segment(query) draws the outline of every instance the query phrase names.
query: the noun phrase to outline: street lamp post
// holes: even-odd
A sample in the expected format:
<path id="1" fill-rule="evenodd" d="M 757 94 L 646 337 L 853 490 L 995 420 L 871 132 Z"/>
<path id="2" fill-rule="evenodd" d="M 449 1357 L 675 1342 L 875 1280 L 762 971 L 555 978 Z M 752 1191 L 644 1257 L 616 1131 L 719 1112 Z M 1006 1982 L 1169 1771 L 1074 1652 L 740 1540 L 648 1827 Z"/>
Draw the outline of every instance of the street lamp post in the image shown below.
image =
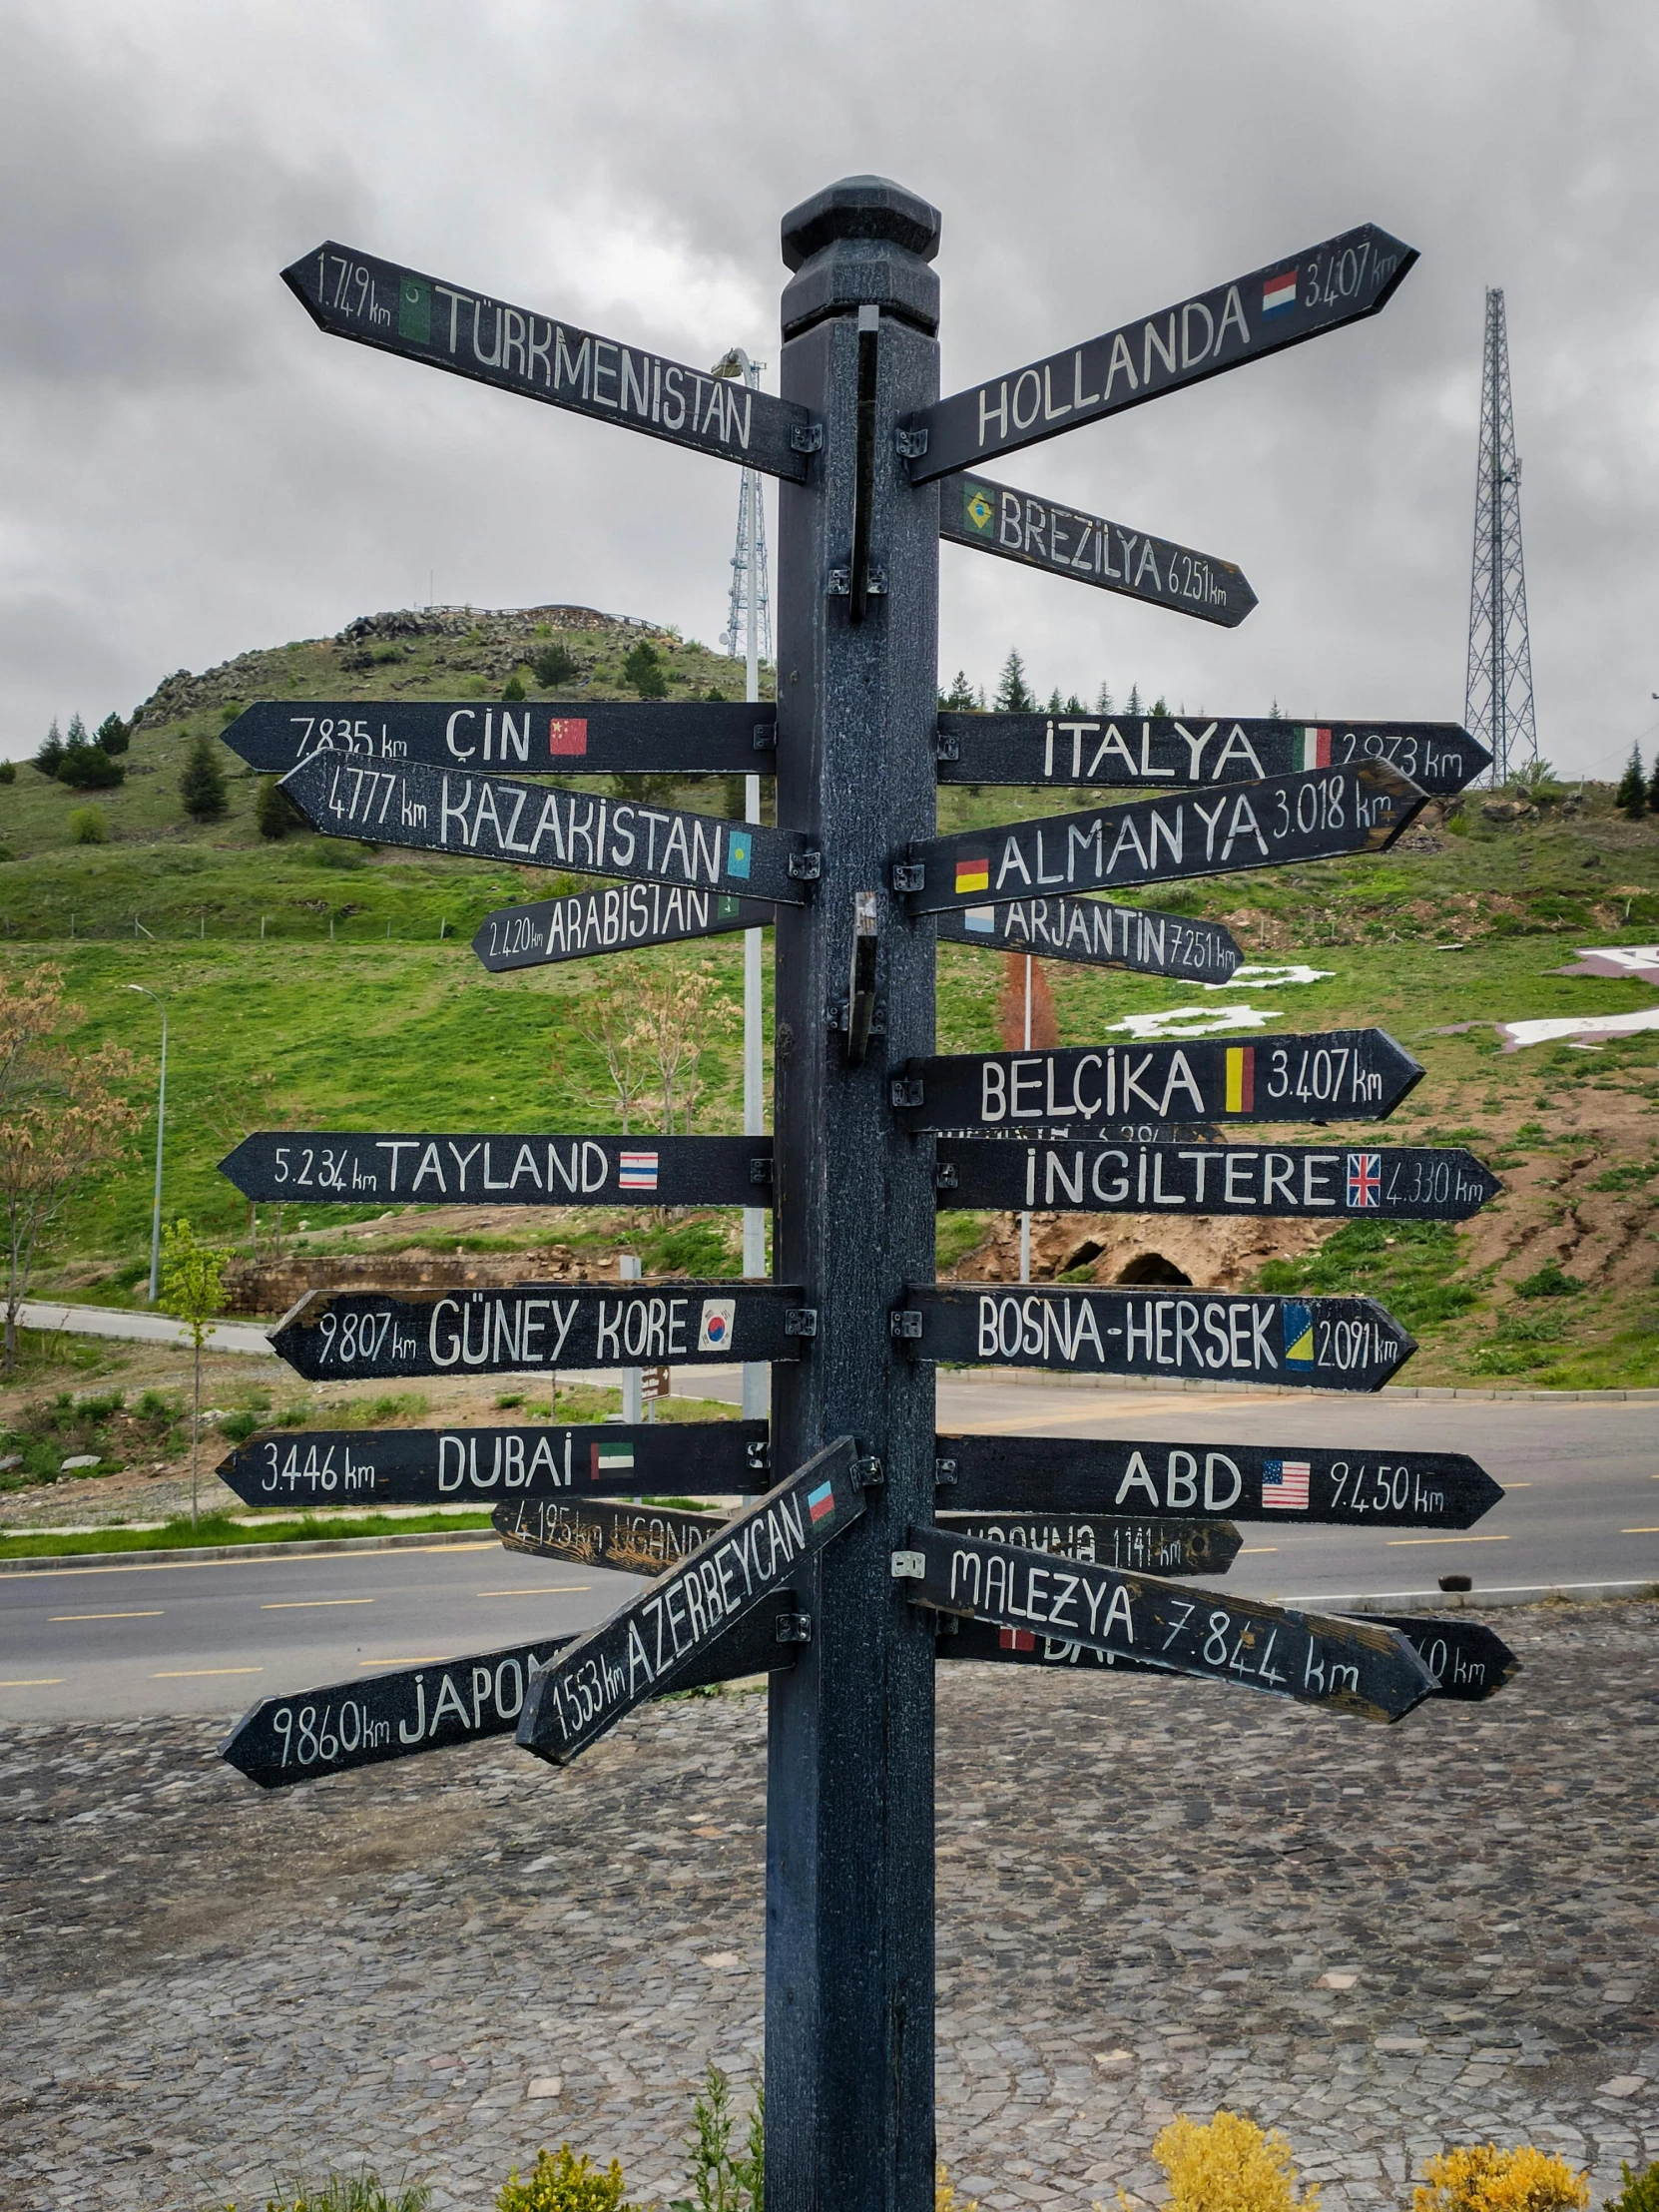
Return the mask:
<path id="1" fill-rule="evenodd" d="M 153 1211 L 152 1248 L 149 1278 L 148 1303 L 154 1307 L 159 1297 L 159 1273 L 165 1120 L 168 1027 L 166 1004 L 158 994 L 144 986 L 129 984 L 128 989 L 151 997 L 161 1010 L 162 1026 L 160 1079 Z"/>

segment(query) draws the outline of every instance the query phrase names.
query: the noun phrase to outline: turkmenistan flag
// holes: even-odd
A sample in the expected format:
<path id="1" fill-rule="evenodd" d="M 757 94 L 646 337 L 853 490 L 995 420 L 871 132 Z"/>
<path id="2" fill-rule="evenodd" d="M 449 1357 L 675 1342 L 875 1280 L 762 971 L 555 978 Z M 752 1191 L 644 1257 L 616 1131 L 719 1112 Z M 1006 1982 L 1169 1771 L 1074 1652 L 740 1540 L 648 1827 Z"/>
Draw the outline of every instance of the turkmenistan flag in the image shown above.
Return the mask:
<path id="1" fill-rule="evenodd" d="M 430 343 L 431 286 L 426 280 L 403 275 L 399 283 L 398 333 L 401 338 L 424 345 Z"/>

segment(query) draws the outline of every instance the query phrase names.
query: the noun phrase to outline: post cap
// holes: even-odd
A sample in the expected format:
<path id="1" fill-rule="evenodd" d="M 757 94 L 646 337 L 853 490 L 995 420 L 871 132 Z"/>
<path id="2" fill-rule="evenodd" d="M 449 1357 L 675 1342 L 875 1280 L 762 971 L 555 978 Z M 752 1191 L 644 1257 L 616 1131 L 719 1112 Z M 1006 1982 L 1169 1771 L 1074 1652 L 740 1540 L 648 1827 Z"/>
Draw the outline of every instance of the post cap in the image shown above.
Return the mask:
<path id="1" fill-rule="evenodd" d="M 938 249 L 941 220 L 937 209 L 887 179 L 866 176 L 841 179 L 798 206 L 783 219 L 783 259 L 795 274 L 785 288 L 782 303 L 782 334 L 791 339 L 826 318 L 870 308 L 899 317 L 929 334 L 938 328 L 939 282 L 928 263 Z"/>
<path id="2" fill-rule="evenodd" d="M 782 225 L 783 261 L 794 272 L 825 247 L 842 240 L 888 244 L 929 262 L 937 255 L 942 217 L 930 204 L 890 180 L 871 175 L 843 178 L 818 192 L 785 215 Z"/>

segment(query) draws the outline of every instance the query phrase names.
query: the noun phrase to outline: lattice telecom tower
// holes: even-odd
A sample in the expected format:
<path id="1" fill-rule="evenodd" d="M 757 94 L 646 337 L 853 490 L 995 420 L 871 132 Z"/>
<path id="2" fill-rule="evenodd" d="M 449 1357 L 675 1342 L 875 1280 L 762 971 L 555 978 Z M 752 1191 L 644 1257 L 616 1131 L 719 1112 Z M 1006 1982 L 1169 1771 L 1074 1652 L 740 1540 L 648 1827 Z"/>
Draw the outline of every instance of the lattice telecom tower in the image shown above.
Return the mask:
<path id="1" fill-rule="evenodd" d="M 728 624 L 721 641 L 728 657 L 745 656 L 752 662 L 773 657 L 764 508 L 758 471 L 746 469 L 742 471 L 736 547 L 733 558 Z M 716 366 L 715 375 L 742 375 L 747 386 L 757 389 L 764 363 L 752 361 L 741 348 L 735 348 Z"/>
<path id="2" fill-rule="evenodd" d="M 1492 755 L 1490 782 L 1497 787 L 1537 758 L 1519 502 L 1521 466 L 1516 456 L 1503 289 L 1486 289 L 1480 434 L 1477 466 L 1464 724 L 1486 746 Z"/>

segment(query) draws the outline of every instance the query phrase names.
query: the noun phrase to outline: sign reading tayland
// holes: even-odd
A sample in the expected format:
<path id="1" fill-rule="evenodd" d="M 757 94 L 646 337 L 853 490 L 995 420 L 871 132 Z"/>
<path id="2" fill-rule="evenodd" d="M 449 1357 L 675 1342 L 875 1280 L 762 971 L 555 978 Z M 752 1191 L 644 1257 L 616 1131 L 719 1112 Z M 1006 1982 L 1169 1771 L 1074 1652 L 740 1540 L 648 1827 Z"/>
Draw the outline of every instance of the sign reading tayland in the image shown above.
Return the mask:
<path id="1" fill-rule="evenodd" d="M 1017 1131 L 1022 1123 L 1048 1131 L 1147 1118 L 1151 1123 L 1384 1119 L 1421 1078 L 1422 1067 L 1383 1031 L 1373 1029 L 1291 1034 L 1244 1046 L 1211 1039 L 910 1060 L 892 1083 L 892 1102 L 902 1123 L 912 1129 Z"/>
<path id="2" fill-rule="evenodd" d="M 491 1521 L 506 1549 L 653 1577 L 688 1557 L 725 1523 L 721 1515 L 634 1504 L 546 1497 L 496 1505 Z"/>
<path id="3" fill-rule="evenodd" d="M 497 909 L 484 918 L 471 945 L 486 970 L 501 972 L 770 925 L 776 917 L 771 902 L 705 889 L 635 881 Z"/>
<path id="4" fill-rule="evenodd" d="M 1260 782 L 1272 777 L 1375 761 L 1386 764 L 1430 796 L 1452 796 L 1490 766 L 1491 754 L 1456 724 L 1271 720 L 1233 717 L 1057 716 L 1038 713 L 943 713 L 937 717 L 937 774 L 940 784 L 1110 787 L 1167 784 L 1178 789 Z"/>
<path id="5" fill-rule="evenodd" d="M 1416 252 L 1373 225 L 1366 225 L 1023 367 L 932 403 L 909 417 L 911 440 L 924 431 L 926 445 L 908 466 L 915 484 L 969 468 L 1265 356 L 1382 310 L 1416 258 Z"/>
<path id="6" fill-rule="evenodd" d="M 1237 626 L 1259 602 L 1236 564 L 973 474 L 942 484 L 940 492 L 940 537 L 1108 591 L 1148 601 L 1229 628 Z"/>
<path id="7" fill-rule="evenodd" d="M 953 1508 L 1018 1510 L 1051 1515 L 1098 1512 L 1201 1520 L 1225 1514 L 1238 1520 L 1467 1529 L 1503 1498 L 1503 1490 L 1477 1462 L 1462 1453 L 1245 1443 L 1179 1443 L 1072 1437 L 1029 1437 L 963 1432 L 936 1436 L 941 1495 Z"/>
<path id="8" fill-rule="evenodd" d="M 1467 1219 L 1503 1186 L 1467 1151 L 1412 1148 L 1381 1151 L 1328 1147 L 1187 1146 L 1173 1143 L 1117 1144 L 1088 1141 L 995 1144 L 972 1138 L 938 1141 L 935 1177 L 941 1207 L 1047 1212 L 1245 1214 L 1314 1219 L 1363 1215 L 1383 1219 Z"/>
<path id="9" fill-rule="evenodd" d="M 538 310 L 518 306 L 329 241 L 282 271 L 283 279 L 324 331 L 556 406 L 598 418 L 791 480 L 803 481 L 818 441 L 807 409 L 745 385 L 577 327 Z"/>
<path id="10" fill-rule="evenodd" d="M 555 1764 L 565 1764 L 647 1699 L 679 1685 L 696 1656 L 801 1570 L 802 1563 L 852 1524 L 863 1510 L 852 1440 L 841 1437 L 726 1523 L 697 1551 L 556 1659 L 531 1687 L 518 1728 L 517 1742 Z M 802 1622 L 801 1635 L 811 1635 L 811 1622 Z"/>
<path id="11" fill-rule="evenodd" d="M 745 1207 L 768 1203 L 772 1173 L 772 1138 L 673 1136 L 628 1137 L 530 1134 L 399 1134 L 274 1131 L 249 1135 L 220 1164 L 220 1169 L 250 1201 L 364 1204 L 381 1198 L 415 1204 L 483 1203 L 494 1206 L 563 1207 L 597 1204 Z"/>
<path id="12" fill-rule="evenodd" d="M 775 709 L 769 704 L 706 702 L 609 702 L 500 704 L 359 700 L 328 703 L 262 702 L 249 707 L 222 734 L 224 742 L 256 771 L 283 775 L 319 751 L 373 763 L 411 763 L 476 772 L 504 769 L 568 775 L 605 773 L 696 774 L 774 774 L 776 759 Z"/>
<path id="13" fill-rule="evenodd" d="M 678 1281 L 657 1286 L 532 1283 L 491 1290 L 311 1291 L 293 1307 L 271 1336 L 274 1350 L 289 1367 L 309 1380 L 535 1372 L 640 1365 L 794 1361 L 801 1357 L 802 1337 L 811 1326 L 799 1289 L 774 1284 Z"/>
<path id="14" fill-rule="evenodd" d="M 740 893 L 788 903 L 805 903 L 821 857 L 799 833 L 550 787 L 418 766 L 381 768 L 331 754 L 315 754 L 283 778 L 281 786 L 310 824 L 326 834 L 541 867 Z"/>
<path id="15" fill-rule="evenodd" d="M 1051 1515 L 1013 1511 L 951 1510 L 939 1510 L 934 1518 L 942 1529 L 1002 1544 L 1164 1576 L 1225 1575 L 1243 1542 L 1237 1529 L 1227 1521 L 1084 1514 Z"/>
<path id="16" fill-rule="evenodd" d="M 924 913 L 1034 897 L 1056 890 L 1095 890 L 1145 882 L 1163 882 L 1384 850 L 1425 804 L 1425 795 L 1388 766 L 1370 762 L 1351 767 L 1314 771 L 1208 794 L 1186 793 L 952 834 L 911 844 L 907 862 L 895 867 L 895 888 L 905 889 L 910 911 Z"/>
<path id="17" fill-rule="evenodd" d="M 245 1440 L 218 1466 L 219 1477 L 249 1506 L 277 1508 L 340 1502 L 426 1503 L 654 1492 L 667 1489 L 692 1495 L 753 1491 L 765 1485 L 769 1470 L 768 1425 L 763 1419 L 675 1424 L 615 1423 L 426 1429 L 278 1431 Z"/>
<path id="18" fill-rule="evenodd" d="M 1179 1587 L 1078 1560 L 1045 1560 L 1040 1554 L 967 1537 L 933 1526 L 912 1526 L 892 1565 L 911 1602 L 1010 1629 L 1156 1662 L 1167 1670 L 1208 1677 L 1377 1720 L 1396 1721 L 1432 1692 L 1433 1678 L 1408 1641 L 1396 1631 L 1371 1623 L 1288 1610 L 1254 1600 L 1182 1592 Z"/>
<path id="19" fill-rule="evenodd" d="M 1010 1365 L 1096 1374 L 1219 1380 L 1351 1391 L 1379 1390 L 1415 1349 L 1415 1343 L 1382 1307 L 1368 1298 L 1285 1297 L 1220 1293 L 982 1285 L 910 1287 L 891 1316 L 892 1334 L 921 1359 L 964 1365 Z"/>
<path id="20" fill-rule="evenodd" d="M 1081 964 L 1110 966 L 1197 980 L 1226 980 L 1242 962 L 1243 952 L 1228 930 L 1216 923 L 1114 905 L 1099 899 L 1059 897 L 1019 899 L 955 909 L 936 915 L 938 939 L 1031 953 Z"/>

